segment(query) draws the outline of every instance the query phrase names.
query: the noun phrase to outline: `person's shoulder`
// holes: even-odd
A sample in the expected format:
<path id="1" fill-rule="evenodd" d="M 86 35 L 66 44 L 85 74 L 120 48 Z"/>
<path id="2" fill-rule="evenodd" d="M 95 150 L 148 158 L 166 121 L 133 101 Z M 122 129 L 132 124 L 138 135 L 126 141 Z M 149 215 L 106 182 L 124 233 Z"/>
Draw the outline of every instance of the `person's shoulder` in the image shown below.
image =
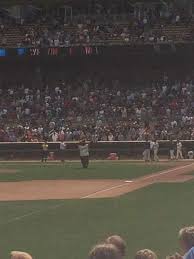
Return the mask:
<path id="1" fill-rule="evenodd" d="M 192 247 L 188 252 L 192 253 L 194 256 L 194 247 Z"/>
<path id="2" fill-rule="evenodd" d="M 194 247 L 193 247 L 185 254 L 184 259 L 190 259 L 194 258 Z"/>

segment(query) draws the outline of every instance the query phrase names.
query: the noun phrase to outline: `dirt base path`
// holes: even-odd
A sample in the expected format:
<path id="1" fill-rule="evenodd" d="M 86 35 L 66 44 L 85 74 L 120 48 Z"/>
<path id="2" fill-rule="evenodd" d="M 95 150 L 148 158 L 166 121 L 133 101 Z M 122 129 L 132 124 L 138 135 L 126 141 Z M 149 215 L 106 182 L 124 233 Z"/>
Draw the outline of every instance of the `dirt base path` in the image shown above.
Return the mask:
<path id="1" fill-rule="evenodd" d="M 17 182 L 0 182 L 0 201 L 30 200 L 38 200 L 61 199 L 76 199 L 97 198 L 114 197 L 122 195 L 156 183 L 163 182 L 184 182 L 193 179 L 193 176 L 187 174 L 194 171 L 194 163 L 188 163 L 186 164 L 182 164 L 174 168 L 163 171 L 159 173 L 156 173 L 129 181 L 125 180 L 53 180 L 40 180 Z"/>
<path id="2" fill-rule="evenodd" d="M 119 196 L 145 187 L 156 183 L 169 182 L 173 183 L 184 182 L 192 180 L 194 177 L 193 175 L 187 175 L 190 173 L 194 171 L 194 163 L 190 163 L 192 164 L 188 164 L 180 166 L 160 172 L 161 173 L 156 173 L 129 181 L 125 181 L 122 186 L 120 186 L 114 189 L 114 191 L 112 190 L 107 190 L 92 194 L 85 198 L 95 198 L 114 197 Z"/>

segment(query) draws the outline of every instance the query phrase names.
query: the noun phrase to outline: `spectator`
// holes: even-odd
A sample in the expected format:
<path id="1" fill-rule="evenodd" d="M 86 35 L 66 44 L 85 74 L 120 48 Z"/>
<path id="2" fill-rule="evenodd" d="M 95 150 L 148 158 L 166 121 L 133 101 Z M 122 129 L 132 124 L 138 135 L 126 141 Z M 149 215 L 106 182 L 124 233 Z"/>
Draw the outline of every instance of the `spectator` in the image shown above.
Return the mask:
<path id="1" fill-rule="evenodd" d="M 189 226 L 191 227 L 186 227 L 181 229 L 179 232 L 179 237 L 180 245 L 184 254 L 185 254 L 185 259 L 190 259 L 191 254 L 194 254 L 194 226 Z"/>
<path id="2" fill-rule="evenodd" d="M 11 259 L 32 259 L 32 256 L 29 254 L 25 252 L 17 251 L 12 251 L 11 254 Z"/>
<path id="3" fill-rule="evenodd" d="M 110 244 L 112 244 L 116 246 L 120 253 L 123 258 L 126 254 L 126 242 L 122 239 L 123 238 L 117 235 L 112 235 L 114 236 L 109 236 L 105 241 L 105 243 Z"/>
<path id="4" fill-rule="evenodd" d="M 140 250 L 136 253 L 135 258 L 136 259 L 157 259 L 157 255 L 152 251 L 148 249 L 142 249 L 144 250 Z"/>
<path id="5" fill-rule="evenodd" d="M 53 142 L 57 142 L 58 140 L 58 134 L 55 130 L 52 135 L 52 140 Z"/>
<path id="6" fill-rule="evenodd" d="M 114 245 L 110 244 L 98 244 L 100 245 L 96 245 L 90 252 L 89 255 L 89 259 L 120 259 L 122 258 L 118 250 Z"/>
<path id="7" fill-rule="evenodd" d="M 150 140 L 150 136 L 159 140 L 178 139 L 183 139 L 190 140 L 194 138 L 194 118 L 192 112 L 194 105 L 192 99 L 192 90 L 193 85 L 192 81 L 189 83 L 185 80 L 181 82 L 172 82 L 165 76 L 161 83 L 157 82 L 157 87 L 131 90 L 122 86 L 119 81 L 110 83 L 109 87 L 105 87 L 106 83 L 98 83 L 94 80 L 82 80 L 81 84 L 78 80 L 73 80 L 67 84 L 60 84 L 56 81 L 54 89 L 48 85 L 45 90 L 39 89 L 33 89 L 22 84 L 18 87 L 9 86 L 8 88 L 2 88 L 0 95 L 0 126 L 2 133 L 0 138 L 9 141 L 18 140 L 33 141 L 33 139 L 40 141 L 46 137 L 51 141 L 67 141 L 78 140 L 83 137 L 87 137 L 90 140 L 95 139 L 95 141 L 126 141 L 145 140 L 147 135 Z"/>
<path id="8" fill-rule="evenodd" d="M 179 240 L 181 249 L 184 256 L 183 256 L 178 253 L 174 253 L 176 254 L 166 257 L 169 259 L 193 259 L 194 257 L 194 226 L 189 226 L 191 227 L 186 227 L 182 228 L 179 232 Z"/>
<path id="9" fill-rule="evenodd" d="M 73 44 L 88 44 L 95 43 L 118 44 L 119 41 L 125 44 L 130 44 L 140 40 L 140 43 L 147 44 L 170 40 L 175 41 L 188 41 L 192 40 L 191 23 L 188 22 L 189 26 L 185 26 L 184 31 L 180 30 L 172 34 L 169 29 L 174 24 L 180 25 L 184 20 L 185 15 L 189 21 L 188 15 L 183 14 L 178 10 L 172 8 L 171 15 L 169 11 L 164 12 L 162 7 L 157 6 L 145 7 L 143 11 L 144 15 L 139 17 L 130 15 L 130 21 L 129 23 L 127 14 L 125 20 L 121 23 L 120 19 L 123 17 L 120 12 L 120 8 L 113 8 L 99 4 L 97 10 L 91 20 L 86 14 L 80 21 L 75 17 L 70 21 L 74 24 L 70 26 L 67 21 L 67 26 L 64 26 L 64 20 L 61 16 L 57 17 L 54 15 L 49 19 L 42 16 L 34 20 L 34 25 L 26 25 L 25 19 L 21 19 L 20 24 L 17 24 L 16 34 L 9 33 L 9 29 L 13 29 L 16 24 L 6 24 L 3 19 L 0 26 L 0 31 L 3 35 L 2 46 L 7 46 L 9 42 L 10 47 L 22 46 L 31 47 L 60 47 L 69 46 Z M 91 49 L 86 47 L 86 52 L 90 55 Z M 114 10 L 114 19 L 110 14 L 111 10 Z M 107 22 L 106 12 L 108 16 L 108 20 Z M 158 24 L 162 25 L 158 28 Z M 187 37 L 184 35 L 191 35 Z M 172 19 L 168 18 L 171 16 Z"/>

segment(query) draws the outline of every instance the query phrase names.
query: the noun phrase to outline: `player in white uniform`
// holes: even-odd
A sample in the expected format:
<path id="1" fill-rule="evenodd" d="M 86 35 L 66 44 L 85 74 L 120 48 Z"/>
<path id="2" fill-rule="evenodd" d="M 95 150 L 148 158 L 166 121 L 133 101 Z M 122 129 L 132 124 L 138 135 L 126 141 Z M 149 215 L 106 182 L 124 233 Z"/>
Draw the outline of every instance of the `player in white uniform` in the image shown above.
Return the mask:
<path id="1" fill-rule="evenodd" d="M 179 157 L 181 159 L 183 159 L 182 150 L 182 144 L 178 139 L 177 141 L 177 151 L 176 158 L 178 161 Z"/>
<path id="2" fill-rule="evenodd" d="M 83 168 L 88 168 L 89 162 L 89 146 L 90 145 L 86 144 L 85 140 L 82 140 L 78 146 L 80 153 L 80 157 Z"/>
<path id="3" fill-rule="evenodd" d="M 158 152 L 159 148 L 159 144 L 157 140 L 156 139 L 153 143 L 153 149 L 154 157 L 154 161 L 159 161 Z"/>

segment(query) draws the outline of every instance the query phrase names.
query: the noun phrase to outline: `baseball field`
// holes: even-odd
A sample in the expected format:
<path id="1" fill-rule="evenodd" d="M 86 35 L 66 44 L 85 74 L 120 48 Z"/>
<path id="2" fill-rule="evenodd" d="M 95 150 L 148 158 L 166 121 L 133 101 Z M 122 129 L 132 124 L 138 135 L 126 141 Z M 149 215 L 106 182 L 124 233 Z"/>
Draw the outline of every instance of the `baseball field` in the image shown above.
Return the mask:
<path id="1" fill-rule="evenodd" d="M 88 252 L 92 245 L 102 241 L 110 234 L 119 234 L 126 240 L 128 248 L 128 258 L 133 258 L 134 253 L 141 248 L 150 248 L 157 252 L 161 258 L 178 250 L 177 233 L 180 228 L 186 225 L 193 225 L 194 219 L 193 213 L 194 209 L 194 183 L 193 179 L 194 163 L 187 161 L 185 162 L 163 162 L 147 164 L 134 162 L 91 162 L 89 169 L 82 169 L 79 163 L 68 162 L 64 164 L 58 163 L 51 163 L 44 165 L 38 162 L 24 163 L 0 163 L 0 250 L 1 258 L 8 258 L 10 250 L 23 250 L 32 254 L 34 258 L 49 259 L 86 259 Z"/>

